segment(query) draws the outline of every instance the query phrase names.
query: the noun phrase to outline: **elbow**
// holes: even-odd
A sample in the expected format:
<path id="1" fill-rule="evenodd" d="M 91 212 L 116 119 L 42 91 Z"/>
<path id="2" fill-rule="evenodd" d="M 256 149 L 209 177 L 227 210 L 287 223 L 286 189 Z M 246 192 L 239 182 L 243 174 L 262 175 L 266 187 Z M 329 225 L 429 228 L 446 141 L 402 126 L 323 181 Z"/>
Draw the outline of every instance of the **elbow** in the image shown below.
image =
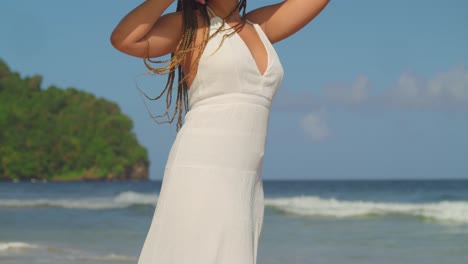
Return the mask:
<path id="1" fill-rule="evenodd" d="M 126 37 L 119 32 L 114 30 L 111 35 L 109 40 L 110 40 L 111 45 L 118 50 L 121 51 L 122 51 L 129 48 L 128 47 L 132 46 L 126 38 Z"/>
<path id="2" fill-rule="evenodd" d="M 118 50 L 120 50 L 122 48 L 123 44 L 123 38 L 115 31 L 111 34 L 110 38 L 110 42 L 112 46 Z"/>
<path id="3" fill-rule="evenodd" d="M 139 48 L 137 43 L 132 43 L 129 41 L 124 39 L 126 38 L 122 35 L 114 33 L 111 34 L 110 39 L 109 39 L 112 46 L 117 50 L 125 54 L 137 57 L 141 57 L 142 59 L 143 54 L 141 54 L 141 48 Z"/>

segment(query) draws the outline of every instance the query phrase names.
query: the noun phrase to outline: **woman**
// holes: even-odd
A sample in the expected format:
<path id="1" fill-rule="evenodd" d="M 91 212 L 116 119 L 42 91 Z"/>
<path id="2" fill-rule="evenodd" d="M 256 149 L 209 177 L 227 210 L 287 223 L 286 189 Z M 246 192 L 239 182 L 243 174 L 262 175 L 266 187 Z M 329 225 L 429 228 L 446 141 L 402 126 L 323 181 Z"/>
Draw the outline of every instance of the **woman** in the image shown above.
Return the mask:
<path id="1" fill-rule="evenodd" d="M 177 102 L 174 113 L 179 110 L 177 128 L 178 132 L 167 159 L 161 190 L 151 224 L 137 264 L 256 264 L 257 250 L 263 222 L 264 206 L 264 196 L 261 176 L 271 102 L 282 80 L 283 68 L 272 44 L 289 37 L 307 24 L 322 11 L 329 0 L 290 0 L 256 9 L 246 14 L 246 0 L 178 0 L 176 12 L 161 15 L 175 0 L 147 0 L 124 17 L 111 34 L 111 44 L 122 53 L 145 59 L 145 65 L 153 72 L 160 74 L 169 74 L 167 85 L 159 97 L 167 90 L 167 110 L 170 105 L 175 72 L 178 71 Z M 171 53 L 167 66 L 153 69 L 146 61 L 155 62 L 150 59 Z M 181 121 L 183 105 L 187 109 L 187 101 L 190 107 L 182 127 Z"/>

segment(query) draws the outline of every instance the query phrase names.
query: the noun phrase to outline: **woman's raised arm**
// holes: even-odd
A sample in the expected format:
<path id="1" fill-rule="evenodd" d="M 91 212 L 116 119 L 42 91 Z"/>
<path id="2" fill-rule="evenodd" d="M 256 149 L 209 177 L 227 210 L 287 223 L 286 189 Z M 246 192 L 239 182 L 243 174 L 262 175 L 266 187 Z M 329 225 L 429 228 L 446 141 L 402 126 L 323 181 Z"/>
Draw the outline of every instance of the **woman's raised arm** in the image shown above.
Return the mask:
<path id="1" fill-rule="evenodd" d="M 118 50 L 126 54 L 142 58 L 148 55 L 148 57 L 159 57 L 175 51 L 176 48 L 182 34 L 182 16 L 180 12 L 171 13 L 161 16 L 161 15 L 175 0 L 147 0 L 135 8 L 122 19 L 112 32 L 110 39 L 111 44 Z M 147 54 L 147 46 L 149 43 L 149 54 Z"/>
<path id="2" fill-rule="evenodd" d="M 331 0 L 284 0 L 283 2 L 258 8 L 250 12 L 246 15 L 249 20 L 260 25 L 268 37 L 271 43 L 274 43 L 284 39 L 290 36 L 298 31 L 306 25 L 318 15 L 326 6 Z"/>

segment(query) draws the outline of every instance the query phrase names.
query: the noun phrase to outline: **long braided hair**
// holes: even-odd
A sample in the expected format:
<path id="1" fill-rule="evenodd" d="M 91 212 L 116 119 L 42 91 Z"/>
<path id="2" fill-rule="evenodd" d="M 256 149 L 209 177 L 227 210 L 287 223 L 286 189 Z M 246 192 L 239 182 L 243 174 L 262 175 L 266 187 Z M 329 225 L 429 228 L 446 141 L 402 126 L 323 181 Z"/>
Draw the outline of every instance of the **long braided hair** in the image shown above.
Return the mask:
<path id="1" fill-rule="evenodd" d="M 147 99 L 154 100 L 159 99 L 167 90 L 166 101 L 166 111 L 163 115 L 154 116 L 148 111 L 150 117 L 159 124 L 166 123 L 172 123 L 178 111 L 178 121 L 176 127 L 177 133 L 182 126 L 182 116 L 184 106 L 186 111 L 189 110 L 188 95 L 188 88 L 185 80 L 187 76 L 183 70 L 182 63 L 185 57 L 192 51 L 196 49 L 200 50 L 196 59 L 189 71 L 190 74 L 197 66 L 206 44 L 214 35 L 223 30 L 226 18 L 222 18 L 223 22 L 216 32 L 210 36 L 209 33 L 210 17 L 206 6 L 199 3 L 194 0 L 178 0 L 177 4 L 176 11 L 181 11 L 183 19 L 183 33 L 177 47 L 176 52 L 171 53 L 171 58 L 168 60 L 153 60 L 148 57 L 149 51 L 149 43 L 147 40 L 147 52 L 144 61 L 145 66 L 152 72 L 161 75 L 168 74 L 167 82 L 164 89 L 159 96 L 152 98 L 143 93 Z M 238 9 L 241 14 L 241 22 L 232 27 L 233 32 L 224 35 L 220 45 L 223 43 L 224 39 L 240 30 L 245 25 L 245 21 L 246 0 L 238 0 L 236 7 L 226 16 L 228 17 Z M 207 27 L 204 28 L 204 38 L 200 45 L 195 45 L 195 38 L 198 27 L 196 10 L 200 10 L 204 23 Z M 174 113 L 169 120 L 168 112 L 172 101 L 172 93 L 176 68 L 178 75 L 178 79 L 176 104 Z M 169 62 L 167 66 L 158 68 L 151 67 L 148 62 L 155 63 L 164 63 Z M 167 121 L 160 122 L 156 119 L 164 116 L 168 117 Z"/>

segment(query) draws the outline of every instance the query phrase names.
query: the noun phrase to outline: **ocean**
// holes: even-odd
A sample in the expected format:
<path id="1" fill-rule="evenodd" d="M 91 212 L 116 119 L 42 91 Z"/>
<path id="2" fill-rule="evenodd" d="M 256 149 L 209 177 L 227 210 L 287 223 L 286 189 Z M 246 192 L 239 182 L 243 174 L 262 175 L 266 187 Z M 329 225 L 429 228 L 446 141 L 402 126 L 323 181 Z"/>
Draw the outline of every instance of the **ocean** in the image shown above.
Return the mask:
<path id="1" fill-rule="evenodd" d="M 388 264 L 392 263 L 457 264 L 468 264 L 468 180 L 323 180 L 295 181 L 264 180 L 265 206 L 264 223 L 258 251 L 258 264 Z M 81 264 L 136 263 L 140 251 L 150 224 L 162 181 L 141 182 L 10 182 L 0 183 L 0 264 Z"/>

